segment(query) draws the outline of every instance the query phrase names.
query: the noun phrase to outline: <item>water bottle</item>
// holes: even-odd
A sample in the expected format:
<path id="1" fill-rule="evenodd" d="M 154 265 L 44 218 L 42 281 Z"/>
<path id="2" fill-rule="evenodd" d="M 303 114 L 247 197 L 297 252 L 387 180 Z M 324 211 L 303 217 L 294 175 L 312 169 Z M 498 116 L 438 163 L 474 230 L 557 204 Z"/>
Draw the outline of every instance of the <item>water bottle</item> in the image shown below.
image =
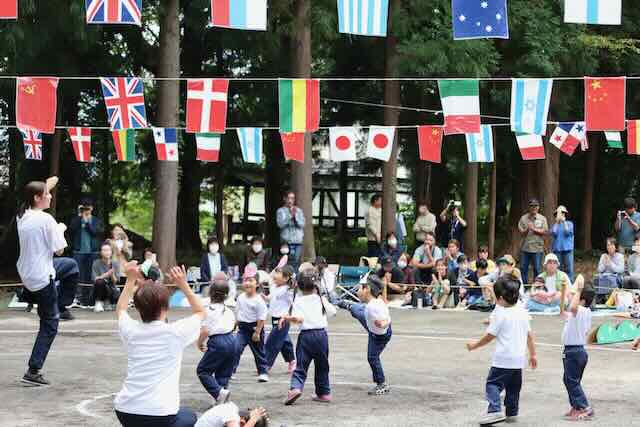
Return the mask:
<path id="1" fill-rule="evenodd" d="M 422 297 L 418 297 L 417 302 L 417 309 L 423 309 L 423 299 Z"/>

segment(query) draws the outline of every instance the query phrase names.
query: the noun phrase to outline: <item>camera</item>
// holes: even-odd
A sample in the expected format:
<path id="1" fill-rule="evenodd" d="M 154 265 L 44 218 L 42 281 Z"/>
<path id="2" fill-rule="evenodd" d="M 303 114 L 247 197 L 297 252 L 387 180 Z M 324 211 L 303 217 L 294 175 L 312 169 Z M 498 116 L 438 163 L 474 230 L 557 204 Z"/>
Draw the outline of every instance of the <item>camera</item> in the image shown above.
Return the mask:
<path id="1" fill-rule="evenodd" d="M 455 208 L 459 208 L 462 206 L 462 202 L 461 201 L 457 201 L 451 200 L 448 204 L 447 209 L 449 212 L 453 212 Z"/>

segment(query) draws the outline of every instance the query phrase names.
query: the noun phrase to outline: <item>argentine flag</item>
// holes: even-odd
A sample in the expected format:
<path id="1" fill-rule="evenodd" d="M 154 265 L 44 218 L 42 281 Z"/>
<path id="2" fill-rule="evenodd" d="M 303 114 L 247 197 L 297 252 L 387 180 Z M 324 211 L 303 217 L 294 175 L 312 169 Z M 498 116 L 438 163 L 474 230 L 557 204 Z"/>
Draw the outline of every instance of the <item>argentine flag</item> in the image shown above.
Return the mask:
<path id="1" fill-rule="evenodd" d="M 339 24 L 339 32 L 360 35 L 385 37 L 387 34 L 388 4 L 388 0 L 337 0 Z"/>
<path id="2" fill-rule="evenodd" d="M 244 162 L 249 163 L 260 164 L 262 161 L 262 128 L 242 128 L 237 130 L 237 132 Z"/>
<path id="3" fill-rule="evenodd" d="M 482 125 L 480 133 L 465 134 L 469 162 L 485 162 L 490 163 L 494 161 L 493 138 L 491 125 Z"/>
<path id="4" fill-rule="evenodd" d="M 545 135 L 549 108 L 553 83 L 553 79 L 512 79 L 512 86 L 511 111 L 511 131 L 518 133 Z"/>
<path id="5" fill-rule="evenodd" d="M 564 22 L 569 23 L 612 25 L 620 25 L 622 12 L 622 0 L 565 0 L 565 11 Z"/>

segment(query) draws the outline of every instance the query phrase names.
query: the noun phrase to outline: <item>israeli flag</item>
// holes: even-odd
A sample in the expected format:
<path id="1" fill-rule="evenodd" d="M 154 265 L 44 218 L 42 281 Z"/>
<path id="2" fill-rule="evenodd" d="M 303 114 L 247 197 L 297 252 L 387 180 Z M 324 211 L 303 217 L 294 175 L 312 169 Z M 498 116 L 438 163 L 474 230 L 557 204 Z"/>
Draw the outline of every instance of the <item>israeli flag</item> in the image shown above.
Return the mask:
<path id="1" fill-rule="evenodd" d="M 339 32 L 360 35 L 385 37 L 387 34 L 388 4 L 388 0 L 337 0 L 339 24 Z"/>
<path id="2" fill-rule="evenodd" d="M 244 162 L 249 163 L 260 164 L 262 161 L 262 128 L 242 128 L 237 130 L 237 132 Z"/>
<path id="3" fill-rule="evenodd" d="M 621 25 L 622 5 L 622 0 L 565 0 L 565 10 L 564 21 L 568 23 L 593 24 L 606 25 Z"/>
<path id="4" fill-rule="evenodd" d="M 485 162 L 490 163 L 494 161 L 493 138 L 491 125 L 481 125 L 481 133 L 465 134 L 469 162 Z"/>
<path id="5" fill-rule="evenodd" d="M 513 79 L 512 84 L 511 115 L 511 130 L 517 133 L 521 133 L 541 135 L 545 135 L 553 83 L 553 79 Z"/>

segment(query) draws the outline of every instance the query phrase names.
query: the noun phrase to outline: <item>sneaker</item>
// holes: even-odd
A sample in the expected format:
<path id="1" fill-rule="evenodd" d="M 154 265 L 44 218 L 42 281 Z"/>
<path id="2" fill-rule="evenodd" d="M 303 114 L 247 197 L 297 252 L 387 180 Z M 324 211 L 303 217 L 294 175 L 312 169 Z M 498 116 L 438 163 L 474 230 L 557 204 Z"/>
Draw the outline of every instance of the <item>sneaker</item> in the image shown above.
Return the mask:
<path id="1" fill-rule="evenodd" d="M 288 393 L 287 397 L 284 402 L 285 406 L 289 406 L 293 404 L 301 397 L 302 393 L 302 391 L 298 389 L 290 389 Z"/>
<path id="2" fill-rule="evenodd" d="M 592 408 L 590 407 L 589 407 L 585 409 L 577 412 L 577 416 L 578 420 L 583 421 L 588 421 L 592 420 L 595 414 Z"/>
<path id="3" fill-rule="evenodd" d="M 229 401 L 231 394 L 232 393 L 228 390 L 224 388 L 220 390 L 218 397 L 216 400 L 216 405 L 218 405 L 226 403 Z"/>
<path id="4" fill-rule="evenodd" d="M 390 389 L 388 385 L 383 383 L 384 384 L 378 384 L 368 391 L 368 395 L 375 396 L 379 396 L 384 395 L 389 393 Z"/>
<path id="5" fill-rule="evenodd" d="M 437 310 L 440 308 L 436 305 L 433 305 L 432 308 L 432 310 Z"/>
<path id="6" fill-rule="evenodd" d="M 76 319 L 75 318 L 68 309 L 60 313 L 60 320 L 68 321 L 72 320 Z"/>
<path id="7" fill-rule="evenodd" d="M 96 313 L 103 312 L 105 311 L 104 306 L 102 301 L 96 301 L 94 307 L 93 311 Z"/>
<path id="8" fill-rule="evenodd" d="M 28 313 L 32 311 L 33 309 L 33 304 L 29 303 L 25 309 L 25 312 L 29 312 Z"/>
<path id="9" fill-rule="evenodd" d="M 342 299 L 337 302 L 336 306 L 345 310 L 350 310 L 351 306 L 354 304 L 353 302 L 348 300 Z"/>
<path id="10" fill-rule="evenodd" d="M 46 380 L 45 380 L 43 376 L 38 372 L 32 373 L 34 372 L 27 371 L 22 378 L 21 382 L 30 386 L 45 386 L 51 384 Z"/>
<path id="11" fill-rule="evenodd" d="M 287 374 L 292 374 L 295 370 L 297 366 L 297 362 L 294 360 L 290 362 L 289 361 L 287 372 L 289 373 Z"/>
<path id="12" fill-rule="evenodd" d="M 321 403 L 329 403 L 332 401 L 332 397 L 329 393 L 328 395 L 324 395 L 320 396 L 314 395 L 312 398 L 313 401 Z"/>
<path id="13" fill-rule="evenodd" d="M 479 422 L 479 424 L 483 426 L 486 425 L 491 425 L 505 421 L 506 417 L 500 412 L 496 412 L 492 413 L 487 413 Z"/>
<path id="14" fill-rule="evenodd" d="M 565 419 L 571 419 L 575 416 L 576 410 L 575 408 L 571 408 L 569 412 L 567 412 L 564 416 Z"/>
<path id="15" fill-rule="evenodd" d="M 518 416 L 516 415 L 512 416 L 506 416 L 505 421 L 505 423 L 517 423 L 518 421 Z"/>
<path id="16" fill-rule="evenodd" d="M 258 377 L 258 382 L 262 383 L 266 383 L 269 382 L 269 376 L 266 374 L 260 374 Z"/>

